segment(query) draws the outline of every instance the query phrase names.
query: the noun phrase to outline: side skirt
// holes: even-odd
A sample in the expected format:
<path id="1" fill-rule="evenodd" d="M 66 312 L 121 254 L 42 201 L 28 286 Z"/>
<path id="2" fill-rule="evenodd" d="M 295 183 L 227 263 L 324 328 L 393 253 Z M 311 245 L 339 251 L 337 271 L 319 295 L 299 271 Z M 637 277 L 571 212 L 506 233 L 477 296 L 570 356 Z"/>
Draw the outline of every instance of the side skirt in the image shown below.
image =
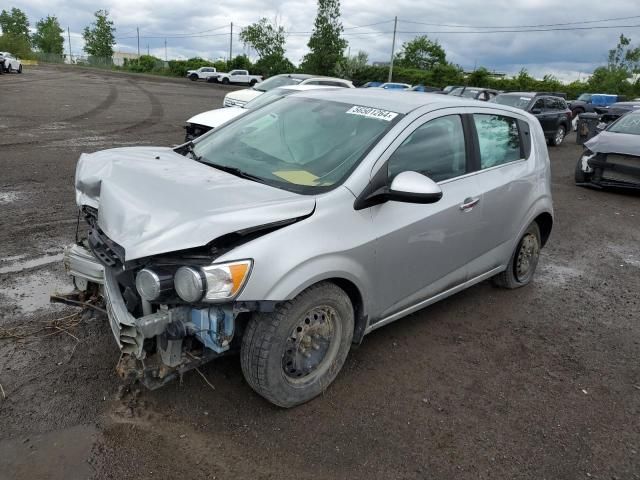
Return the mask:
<path id="1" fill-rule="evenodd" d="M 404 309 L 394 314 L 380 320 L 375 323 L 368 326 L 365 331 L 365 335 L 381 327 L 441 300 L 489 278 L 504 270 L 504 267 L 500 266 L 465 282 L 457 286 L 451 288 L 443 292 Z"/>

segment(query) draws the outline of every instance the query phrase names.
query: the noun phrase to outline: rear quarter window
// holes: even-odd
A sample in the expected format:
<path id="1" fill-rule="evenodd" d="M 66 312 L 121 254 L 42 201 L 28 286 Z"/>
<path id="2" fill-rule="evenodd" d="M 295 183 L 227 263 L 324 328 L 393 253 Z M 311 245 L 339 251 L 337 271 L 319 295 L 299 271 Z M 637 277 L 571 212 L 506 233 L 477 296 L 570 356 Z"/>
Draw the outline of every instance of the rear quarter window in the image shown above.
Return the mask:
<path id="1" fill-rule="evenodd" d="M 525 157 L 519 122 L 514 118 L 506 116 L 490 114 L 473 114 L 473 120 L 477 134 L 480 159 L 480 168 L 485 169 L 517 161 Z"/>

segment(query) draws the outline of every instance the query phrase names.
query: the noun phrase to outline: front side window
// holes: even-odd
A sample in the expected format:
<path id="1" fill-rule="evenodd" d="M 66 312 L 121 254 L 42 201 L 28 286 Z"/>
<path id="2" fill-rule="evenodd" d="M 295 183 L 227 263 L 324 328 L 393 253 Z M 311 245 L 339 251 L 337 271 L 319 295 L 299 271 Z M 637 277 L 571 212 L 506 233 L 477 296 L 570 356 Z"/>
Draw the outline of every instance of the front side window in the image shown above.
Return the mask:
<path id="1" fill-rule="evenodd" d="M 326 191 L 343 182 L 364 156 L 403 115 L 397 113 L 366 107 L 330 101 L 290 96 L 255 109 L 207 135 L 194 145 L 193 152 L 199 161 L 244 177 L 279 188 L 305 194 L 311 194 Z"/>
<path id="2" fill-rule="evenodd" d="M 542 111 L 545 110 L 545 100 L 541 98 L 536 101 L 532 107 L 531 110 L 538 110 Z"/>
<path id="3" fill-rule="evenodd" d="M 461 118 L 457 115 L 450 115 L 432 120 L 417 128 L 398 148 L 388 160 L 388 176 L 390 181 L 398 174 L 405 171 L 415 171 L 423 174 L 438 182 L 456 177 L 466 173 L 466 154 L 464 133 Z"/>
<path id="4" fill-rule="evenodd" d="M 480 151 L 480 157 L 481 169 L 485 169 L 515 161 L 520 160 L 522 156 L 521 152 L 519 131 L 516 119 L 499 115 L 478 114 L 474 114 L 473 118 L 477 133 Z"/>

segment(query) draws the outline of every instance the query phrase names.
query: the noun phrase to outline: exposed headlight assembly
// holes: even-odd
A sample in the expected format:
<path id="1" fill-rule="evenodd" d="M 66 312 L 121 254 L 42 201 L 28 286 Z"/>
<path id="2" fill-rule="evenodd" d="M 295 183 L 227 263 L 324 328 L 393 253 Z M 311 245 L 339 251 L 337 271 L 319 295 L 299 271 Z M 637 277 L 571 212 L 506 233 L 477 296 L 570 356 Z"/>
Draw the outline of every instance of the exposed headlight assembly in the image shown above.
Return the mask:
<path id="1" fill-rule="evenodd" d="M 216 264 L 203 267 L 180 267 L 176 272 L 174 279 L 175 289 L 180 298 L 187 302 L 214 302 L 233 299 L 240 291 L 248 278 L 252 264 L 251 260 L 238 261 Z"/>
<path id="2" fill-rule="evenodd" d="M 588 173 L 592 173 L 593 169 L 588 165 L 588 161 L 595 157 L 597 154 L 592 152 L 589 150 L 585 150 L 585 151 L 581 157 L 581 167 L 583 172 Z"/>
<path id="3" fill-rule="evenodd" d="M 155 271 L 148 268 L 144 268 L 137 273 L 135 284 L 138 292 L 142 298 L 148 301 L 154 301 L 160 298 L 165 294 L 172 290 L 172 276 L 168 273 L 160 271 Z"/>

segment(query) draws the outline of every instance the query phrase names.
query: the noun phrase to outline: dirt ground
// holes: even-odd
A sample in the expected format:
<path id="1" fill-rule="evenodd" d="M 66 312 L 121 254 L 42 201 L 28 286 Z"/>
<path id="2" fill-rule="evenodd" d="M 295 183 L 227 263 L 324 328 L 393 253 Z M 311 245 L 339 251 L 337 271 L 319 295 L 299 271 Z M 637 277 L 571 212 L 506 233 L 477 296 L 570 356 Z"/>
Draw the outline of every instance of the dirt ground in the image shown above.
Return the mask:
<path id="1" fill-rule="evenodd" d="M 551 148 L 556 223 L 533 285 L 516 291 L 495 290 L 488 281 L 371 334 L 350 356 L 340 376 L 321 398 L 289 411 L 273 407 L 252 391 L 242 378 L 238 357 L 230 357 L 201 368 L 214 390 L 195 371 L 158 391 L 124 390 L 113 369 L 120 355 L 104 317 L 85 320 L 67 332 L 47 330 L 25 340 L 0 339 L 0 478 L 51 479 L 233 478 L 278 479 L 324 478 L 331 479 L 639 479 L 640 474 L 640 195 L 589 190 L 573 186 L 573 169 L 580 150 L 572 135 L 560 148 Z M 78 311 L 74 308 L 47 304 L 49 292 L 71 289 L 59 260 L 63 246 L 73 241 L 76 219 L 73 184 L 75 164 L 80 153 L 113 147 L 144 144 L 171 145 L 182 141 L 184 120 L 206 109 L 219 107 L 227 89 L 203 83 L 58 67 L 33 67 L 18 75 L 0 76 L 0 333 L 14 326 L 37 326 Z"/>

